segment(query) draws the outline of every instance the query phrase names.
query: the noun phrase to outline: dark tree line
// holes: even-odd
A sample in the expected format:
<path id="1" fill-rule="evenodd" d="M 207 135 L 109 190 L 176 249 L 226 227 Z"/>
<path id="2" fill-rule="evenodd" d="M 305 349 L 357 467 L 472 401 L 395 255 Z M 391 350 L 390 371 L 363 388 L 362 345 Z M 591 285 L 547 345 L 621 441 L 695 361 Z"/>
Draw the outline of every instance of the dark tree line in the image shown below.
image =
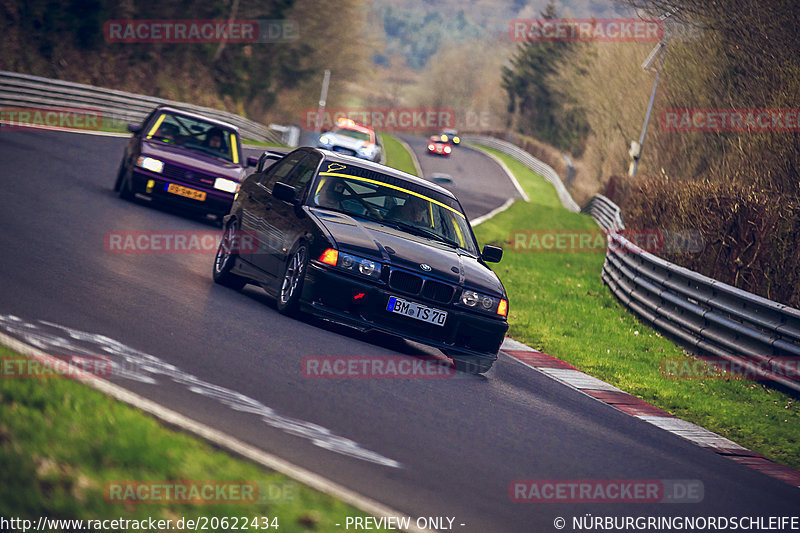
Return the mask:
<path id="1" fill-rule="evenodd" d="M 566 41 L 543 42 L 520 42 L 509 66 L 503 68 L 503 79 L 502 86 L 508 97 L 508 110 L 513 118 L 514 126 L 517 131 L 534 137 L 576 155 L 581 155 L 590 129 L 584 113 L 577 102 L 566 92 L 553 87 L 548 78 L 556 72 L 559 63 L 573 45 Z M 541 18 L 548 19 L 557 18 L 554 4 L 551 0 L 545 11 L 541 13 Z"/>

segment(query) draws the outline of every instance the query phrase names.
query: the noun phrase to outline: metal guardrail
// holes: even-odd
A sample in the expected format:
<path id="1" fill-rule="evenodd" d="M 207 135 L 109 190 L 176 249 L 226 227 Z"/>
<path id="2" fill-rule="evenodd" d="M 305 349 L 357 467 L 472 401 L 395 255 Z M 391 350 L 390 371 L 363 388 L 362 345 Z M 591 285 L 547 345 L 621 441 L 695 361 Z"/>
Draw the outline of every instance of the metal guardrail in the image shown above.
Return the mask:
<path id="1" fill-rule="evenodd" d="M 624 224 L 622 220 L 620 208 L 609 199 L 603 195 L 597 194 L 581 209 L 582 213 L 591 215 L 603 230 L 610 231 L 618 231 L 624 229 Z"/>
<path id="2" fill-rule="evenodd" d="M 463 142 L 470 142 L 483 145 L 497 150 L 516 159 L 535 172 L 543 176 L 545 180 L 553 185 L 563 206 L 567 209 L 573 212 L 579 212 L 580 208 L 571 196 L 556 171 L 551 167 L 515 145 L 511 143 L 492 137 L 476 135 L 461 135 Z"/>
<path id="3" fill-rule="evenodd" d="M 755 295 L 671 263 L 639 248 L 617 232 L 623 229 L 618 207 L 605 197 L 597 195 L 582 210 L 594 217 L 602 228 L 609 230 L 608 247 L 602 278 L 619 300 L 632 310 L 655 326 L 699 350 L 724 359 L 739 373 L 773 381 L 795 391 L 800 390 L 800 310 Z"/>
<path id="4" fill-rule="evenodd" d="M 102 114 L 104 118 L 113 122 L 115 126 L 124 128 L 127 122 L 140 122 L 156 105 L 167 104 L 172 105 L 230 123 L 238 127 L 243 137 L 254 140 L 278 143 L 282 141 L 280 134 L 269 130 L 263 125 L 228 112 L 210 108 L 122 91 L 10 72 L 0 71 L 0 107 L 22 107 L 26 108 L 59 107 L 91 111 Z"/>

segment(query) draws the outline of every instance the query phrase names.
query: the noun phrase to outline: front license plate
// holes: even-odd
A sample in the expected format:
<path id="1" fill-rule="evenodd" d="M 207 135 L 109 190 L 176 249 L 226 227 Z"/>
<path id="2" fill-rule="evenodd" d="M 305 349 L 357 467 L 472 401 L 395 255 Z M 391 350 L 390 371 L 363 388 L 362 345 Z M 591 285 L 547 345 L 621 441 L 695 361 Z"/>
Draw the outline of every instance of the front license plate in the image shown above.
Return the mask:
<path id="1" fill-rule="evenodd" d="M 167 192 L 200 201 L 205 201 L 207 193 L 202 191 L 197 190 L 171 183 L 166 188 Z"/>
<path id="2" fill-rule="evenodd" d="M 447 316 L 447 312 L 391 296 L 388 301 L 386 310 L 388 311 L 406 316 L 425 322 L 439 326 L 444 326 Z"/>

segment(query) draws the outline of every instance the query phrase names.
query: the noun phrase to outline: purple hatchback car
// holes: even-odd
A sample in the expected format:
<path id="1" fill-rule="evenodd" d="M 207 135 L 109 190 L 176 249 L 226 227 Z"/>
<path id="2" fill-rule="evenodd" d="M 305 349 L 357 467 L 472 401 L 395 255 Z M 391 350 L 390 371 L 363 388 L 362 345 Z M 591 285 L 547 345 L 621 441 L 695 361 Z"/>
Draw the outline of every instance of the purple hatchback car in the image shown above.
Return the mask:
<path id="1" fill-rule="evenodd" d="M 184 210 L 216 215 L 219 220 L 230 211 L 234 196 L 246 172 L 246 166 L 254 166 L 258 161 L 254 158 L 245 158 L 242 152 L 240 134 L 235 126 L 173 107 L 159 106 L 146 117 L 141 125 L 129 124 L 127 129 L 133 134 L 125 150 L 114 188 L 122 199 L 132 199 L 137 196 L 146 198 Z"/>

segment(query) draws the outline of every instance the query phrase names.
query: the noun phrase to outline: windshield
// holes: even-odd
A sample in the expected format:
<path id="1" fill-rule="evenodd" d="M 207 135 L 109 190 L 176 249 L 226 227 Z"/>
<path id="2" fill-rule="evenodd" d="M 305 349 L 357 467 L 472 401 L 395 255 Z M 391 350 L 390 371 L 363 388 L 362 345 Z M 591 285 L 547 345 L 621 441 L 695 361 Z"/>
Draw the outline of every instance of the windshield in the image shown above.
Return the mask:
<path id="1" fill-rule="evenodd" d="M 185 116 L 165 112 L 159 115 L 148 132 L 147 138 L 153 140 L 167 144 L 173 144 L 188 149 L 223 159 L 230 162 L 239 163 L 238 147 L 235 133 L 227 129 L 211 123 Z"/>
<path id="2" fill-rule="evenodd" d="M 399 179 L 364 169 L 355 176 L 354 167 L 331 164 L 327 167 L 334 170 L 320 172 L 309 200 L 310 205 L 316 206 L 375 221 L 401 231 L 465 250 L 477 256 L 478 251 L 467 219 L 457 202 L 441 193 Z"/>
<path id="3" fill-rule="evenodd" d="M 360 140 L 370 142 L 372 142 L 372 138 L 370 134 L 354 130 L 342 128 L 337 127 L 331 132 L 340 135 L 342 135 Z"/>

